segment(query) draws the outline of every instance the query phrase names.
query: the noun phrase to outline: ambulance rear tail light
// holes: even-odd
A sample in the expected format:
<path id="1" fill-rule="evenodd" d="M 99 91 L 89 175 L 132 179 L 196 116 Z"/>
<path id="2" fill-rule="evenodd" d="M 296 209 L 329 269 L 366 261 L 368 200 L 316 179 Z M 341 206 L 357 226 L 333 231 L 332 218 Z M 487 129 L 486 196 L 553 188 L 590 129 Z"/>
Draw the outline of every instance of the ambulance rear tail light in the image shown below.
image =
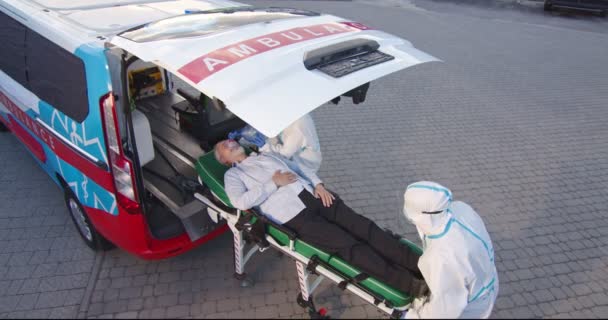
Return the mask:
<path id="1" fill-rule="evenodd" d="M 114 101 L 113 94 L 110 92 L 102 97 L 100 101 L 101 112 L 103 119 L 104 129 L 111 169 L 116 190 L 117 201 L 121 207 L 132 213 L 140 213 L 140 207 L 135 190 L 135 184 L 133 166 L 132 162 L 125 156 L 122 148 L 120 135 Z"/>

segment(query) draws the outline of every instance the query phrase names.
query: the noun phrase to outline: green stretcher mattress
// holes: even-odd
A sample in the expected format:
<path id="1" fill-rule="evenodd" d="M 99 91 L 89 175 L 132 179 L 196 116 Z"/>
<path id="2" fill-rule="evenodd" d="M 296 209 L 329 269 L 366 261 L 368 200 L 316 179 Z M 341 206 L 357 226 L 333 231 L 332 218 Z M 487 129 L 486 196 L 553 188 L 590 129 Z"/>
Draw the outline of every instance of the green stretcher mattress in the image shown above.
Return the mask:
<path id="1" fill-rule="evenodd" d="M 202 180 L 219 199 L 227 205 L 231 206 L 230 201 L 224 189 L 224 174 L 229 168 L 217 162 L 212 152 L 210 152 L 199 158 L 196 165 L 196 169 Z M 294 249 L 300 254 L 308 258 L 315 256 L 320 260 L 326 263 L 348 277 L 354 277 L 361 273 L 360 270 L 337 257 L 333 257 L 323 251 L 300 240 L 296 239 Z M 397 308 L 405 306 L 413 300 L 413 297 L 402 292 L 372 277 L 358 283 L 359 285 L 372 292 L 380 296 Z M 290 242 L 287 234 L 268 224 L 268 234 L 280 245 L 288 247 Z M 422 254 L 422 250 L 417 246 L 411 242 L 405 239 L 400 240 L 409 246 L 417 253 Z"/>

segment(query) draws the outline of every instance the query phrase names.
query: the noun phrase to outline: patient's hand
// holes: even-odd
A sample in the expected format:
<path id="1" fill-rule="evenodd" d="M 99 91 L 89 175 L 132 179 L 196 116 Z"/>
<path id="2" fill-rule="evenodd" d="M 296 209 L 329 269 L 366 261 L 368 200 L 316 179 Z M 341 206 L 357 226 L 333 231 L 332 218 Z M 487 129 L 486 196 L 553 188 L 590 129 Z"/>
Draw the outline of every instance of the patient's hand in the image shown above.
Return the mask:
<path id="1" fill-rule="evenodd" d="M 325 207 L 329 207 L 332 205 L 333 201 L 336 198 L 331 193 L 324 188 L 323 184 L 319 183 L 316 187 L 315 185 L 314 195 L 316 198 L 320 198 L 322 202 Z"/>
<path id="2" fill-rule="evenodd" d="M 290 172 L 281 172 L 280 170 L 276 170 L 272 178 L 273 182 L 278 186 L 276 187 L 281 187 L 292 183 L 296 181 L 297 177 L 294 173 Z"/>

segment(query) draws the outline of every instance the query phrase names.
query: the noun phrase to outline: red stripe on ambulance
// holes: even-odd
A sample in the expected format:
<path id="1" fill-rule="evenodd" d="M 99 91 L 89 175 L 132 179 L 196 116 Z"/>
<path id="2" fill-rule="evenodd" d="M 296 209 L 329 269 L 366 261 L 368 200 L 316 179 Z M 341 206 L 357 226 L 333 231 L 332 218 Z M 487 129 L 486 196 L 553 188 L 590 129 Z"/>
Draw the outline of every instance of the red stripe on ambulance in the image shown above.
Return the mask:
<path id="1" fill-rule="evenodd" d="M 46 156 L 41 144 L 36 140 L 14 118 L 18 119 L 26 127 L 55 153 L 61 159 L 74 167 L 106 190 L 113 192 L 114 188 L 111 174 L 98 166 L 75 150 L 70 146 L 57 137 L 50 131 L 29 116 L 2 92 L 0 90 L 0 102 L 11 112 L 14 117 L 10 117 L 11 121 L 10 127 L 20 139 L 34 154 L 42 162 L 46 162 Z"/>
<path id="2" fill-rule="evenodd" d="M 43 147 L 30 133 L 17 122 L 12 115 L 8 115 L 10 122 L 10 127 L 13 132 L 20 141 L 25 144 L 28 148 L 38 160 L 44 163 L 46 162 L 46 155 L 44 151 Z"/>
<path id="3" fill-rule="evenodd" d="M 330 23 L 294 28 L 258 37 L 227 46 L 204 55 L 192 61 L 181 67 L 178 71 L 183 75 L 193 82 L 197 83 L 231 65 L 261 53 L 276 49 L 293 44 L 301 42 L 333 35 L 371 29 L 366 26 L 355 22 L 343 22 L 341 23 Z"/>

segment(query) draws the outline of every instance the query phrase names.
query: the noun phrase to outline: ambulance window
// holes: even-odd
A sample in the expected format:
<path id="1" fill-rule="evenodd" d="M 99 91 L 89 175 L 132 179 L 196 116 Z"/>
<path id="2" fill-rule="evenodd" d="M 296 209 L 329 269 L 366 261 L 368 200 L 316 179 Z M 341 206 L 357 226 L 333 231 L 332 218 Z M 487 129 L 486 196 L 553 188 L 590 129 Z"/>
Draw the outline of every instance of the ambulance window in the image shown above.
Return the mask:
<path id="1" fill-rule="evenodd" d="M 9 76 L 24 86 L 27 84 L 25 58 L 25 41 L 26 27 L 17 21 L 0 11 L 0 43 L 2 46 L 2 50 L 0 50 L 0 69 Z"/>
<path id="2" fill-rule="evenodd" d="M 81 122 L 87 117 L 89 110 L 86 76 L 83 62 L 79 58 L 32 30 L 28 30 L 26 40 L 26 48 L 28 76 L 30 90 L 41 99 L 77 122 Z"/>

